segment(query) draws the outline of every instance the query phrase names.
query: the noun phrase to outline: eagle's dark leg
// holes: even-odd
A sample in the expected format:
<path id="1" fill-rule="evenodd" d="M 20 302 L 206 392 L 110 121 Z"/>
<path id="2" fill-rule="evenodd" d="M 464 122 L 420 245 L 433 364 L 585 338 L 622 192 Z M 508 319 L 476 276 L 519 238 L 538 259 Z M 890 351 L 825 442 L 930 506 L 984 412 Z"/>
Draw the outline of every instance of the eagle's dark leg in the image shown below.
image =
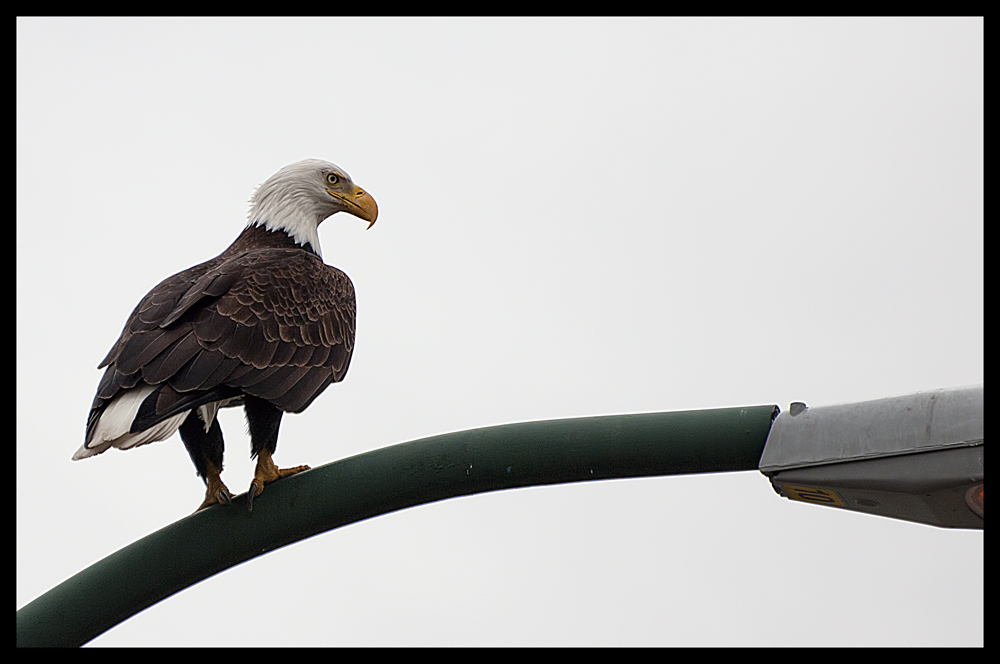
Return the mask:
<path id="1" fill-rule="evenodd" d="M 248 492 L 248 509 L 252 510 L 253 499 L 263 491 L 264 485 L 286 476 L 307 470 L 310 466 L 300 466 L 284 469 L 278 468 L 271 458 L 276 449 L 277 440 L 282 411 L 263 399 L 245 395 L 244 406 L 251 438 L 251 458 L 256 457 L 257 461 L 254 478 Z"/>
<path id="2" fill-rule="evenodd" d="M 221 479 L 224 447 L 223 435 L 217 417 L 213 422 L 208 431 L 205 431 L 203 422 L 195 408 L 185 419 L 179 430 L 185 446 L 196 468 L 198 474 L 206 483 L 206 494 L 203 502 L 196 511 L 199 511 L 211 505 L 219 503 L 231 504 L 231 494 Z"/>

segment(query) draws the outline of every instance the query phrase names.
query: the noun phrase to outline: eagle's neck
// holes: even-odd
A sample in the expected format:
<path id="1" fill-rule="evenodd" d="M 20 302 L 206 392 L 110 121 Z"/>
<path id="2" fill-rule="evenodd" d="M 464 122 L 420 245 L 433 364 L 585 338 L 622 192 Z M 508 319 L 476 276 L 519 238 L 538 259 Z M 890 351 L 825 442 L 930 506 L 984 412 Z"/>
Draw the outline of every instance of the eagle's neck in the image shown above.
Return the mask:
<path id="1" fill-rule="evenodd" d="M 229 256 L 254 249 L 269 248 L 296 248 L 310 251 L 319 255 L 318 251 L 308 242 L 304 246 L 283 229 L 268 230 L 265 225 L 248 225 L 225 252 Z"/>
<path id="2" fill-rule="evenodd" d="M 251 201 L 252 205 L 248 219 L 248 227 L 261 227 L 269 231 L 280 231 L 293 239 L 295 243 L 313 252 L 322 257 L 318 234 L 318 227 L 325 217 L 329 215 L 329 211 L 321 211 L 313 198 L 303 192 L 291 188 L 283 190 L 268 188 L 265 183 L 254 195 Z"/>

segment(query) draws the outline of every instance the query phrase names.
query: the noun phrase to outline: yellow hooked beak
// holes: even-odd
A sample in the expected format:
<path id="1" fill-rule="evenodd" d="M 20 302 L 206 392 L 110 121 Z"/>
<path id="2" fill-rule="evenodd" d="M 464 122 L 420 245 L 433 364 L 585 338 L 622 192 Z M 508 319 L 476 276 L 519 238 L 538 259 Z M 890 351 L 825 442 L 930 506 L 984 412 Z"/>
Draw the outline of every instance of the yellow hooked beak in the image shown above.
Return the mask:
<path id="1" fill-rule="evenodd" d="M 378 215 L 378 209 L 375 200 L 366 191 L 354 184 L 353 192 L 345 193 L 337 192 L 326 188 L 326 192 L 344 204 L 350 214 L 369 222 L 368 228 L 370 229 L 374 224 Z"/>

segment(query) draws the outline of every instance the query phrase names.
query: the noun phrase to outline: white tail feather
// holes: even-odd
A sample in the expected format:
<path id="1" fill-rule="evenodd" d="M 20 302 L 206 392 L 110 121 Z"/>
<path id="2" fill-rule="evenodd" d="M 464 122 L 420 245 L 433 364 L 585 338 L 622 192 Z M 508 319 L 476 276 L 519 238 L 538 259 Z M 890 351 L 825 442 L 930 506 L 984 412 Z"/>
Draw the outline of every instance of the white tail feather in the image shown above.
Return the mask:
<path id="1" fill-rule="evenodd" d="M 190 411 L 185 411 L 169 418 L 145 430 L 134 433 L 128 433 L 142 403 L 154 390 L 153 386 L 145 385 L 127 391 L 115 398 L 101 414 L 89 443 L 80 447 L 73 456 L 73 461 L 97 455 L 112 447 L 126 449 L 168 438 L 179 428 Z"/>

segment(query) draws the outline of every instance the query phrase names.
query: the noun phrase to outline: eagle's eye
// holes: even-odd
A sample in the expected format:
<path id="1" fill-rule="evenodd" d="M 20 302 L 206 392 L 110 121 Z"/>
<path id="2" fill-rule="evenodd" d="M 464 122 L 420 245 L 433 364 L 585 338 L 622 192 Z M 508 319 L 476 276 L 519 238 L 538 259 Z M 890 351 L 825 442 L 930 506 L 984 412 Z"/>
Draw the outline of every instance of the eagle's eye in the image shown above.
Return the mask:
<path id="1" fill-rule="evenodd" d="M 340 179 L 338 175 L 334 173 L 328 173 L 326 176 L 326 181 L 331 185 L 335 186 L 340 183 Z"/>

